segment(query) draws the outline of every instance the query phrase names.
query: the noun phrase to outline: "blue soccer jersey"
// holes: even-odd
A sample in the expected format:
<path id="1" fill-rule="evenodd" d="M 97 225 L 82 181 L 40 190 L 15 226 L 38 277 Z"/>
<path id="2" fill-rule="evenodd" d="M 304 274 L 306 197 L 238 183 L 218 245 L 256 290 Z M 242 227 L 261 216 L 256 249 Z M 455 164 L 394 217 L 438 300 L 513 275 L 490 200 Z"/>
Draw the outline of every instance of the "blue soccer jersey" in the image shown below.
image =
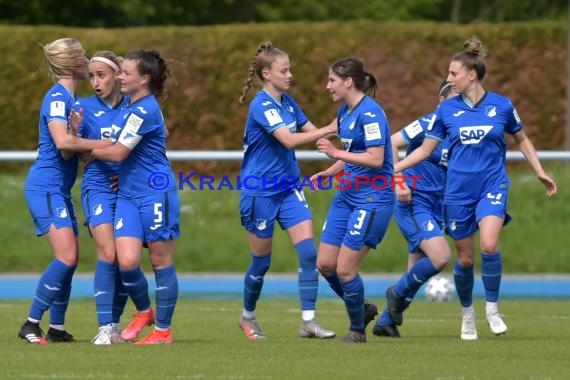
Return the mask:
<path id="1" fill-rule="evenodd" d="M 409 187 L 412 191 L 425 193 L 437 197 L 442 197 L 445 184 L 447 161 L 447 148 L 445 143 L 438 145 L 430 157 L 413 167 L 406 170 L 404 174 L 406 177 L 406 181 Z M 406 155 L 408 155 L 423 143 L 427 129 L 432 120 L 436 116 L 432 113 L 419 118 L 402 129 L 400 132 L 402 136 L 407 143 Z"/>
<path id="2" fill-rule="evenodd" d="M 371 203 L 375 202 L 388 203 L 394 203 L 393 178 L 393 165 L 392 150 L 390 138 L 390 131 L 386 115 L 380 105 L 372 98 L 366 95 L 352 111 L 346 104 L 339 109 L 337 117 L 339 128 L 338 134 L 344 149 L 349 152 L 362 153 L 371 147 L 384 147 L 383 165 L 378 169 L 358 165 L 350 163 L 345 163 L 344 171 L 335 176 L 338 182 L 337 186 L 343 197 L 353 204 Z"/>
<path id="3" fill-rule="evenodd" d="M 523 127 L 516 110 L 508 98 L 492 92 L 487 92 L 481 100 L 474 106 L 467 105 L 462 96 L 454 97 L 441 103 L 435 113 L 435 118 L 425 136 L 441 141 L 447 138 L 448 148 L 448 168 L 445 195 L 445 203 L 449 205 L 462 205 L 478 201 L 492 189 L 508 189 L 510 185 L 506 169 L 506 153 L 507 147 L 504 136 L 505 132 L 511 134 L 518 132 Z"/>
<path id="4" fill-rule="evenodd" d="M 124 97 L 118 104 L 113 107 L 107 104 L 96 95 L 90 97 L 79 99 L 73 107 L 78 111 L 81 107 L 83 110 L 83 120 L 79 132 L 83 138 L 98 140 L 112 139 L 113 144 L 116 142 L 122 128 L 113 123 L 120 109 L 128 105 L 128 97 Z M 82 180 L 82 193 L 88 190 L 105 191 L 112 191 L 110 188 L 111 182 L 109 178 L 118 175 L 118 170 L 119 164 L 100 160 L 94 160 L 85 165 Z"/>
<path id="5" fill-rule="evenodd" d="M 281 104 L 265 91 L 260 90 L 250 104 L 243 141 L 244 151 L 244 156 L 241 169 L 241 179 L 242 183 L 241 190 L 242 194 L 266 196 L 274 195 L 284 191 L 291 191 L 289 184 L 298 182 L 300 177 L 300 169 L 297 162 L 294 149 L 289 149 L 279 142 L 272 134 L 276 129 L 286 127 L 294 134 L 309 120 L 294 99 L 289 94 L 282 94 Z"/>
<path id="6" fill-rule="evenodd" d="M 125 106 L 120 111 L 112 127 L 122 129 L 117 142 L 129 147 L 134 147 L 128 157 L 119 164 L 119 195 L 129 198 L 133 198 L 171 191 L 177 189 L 175 178 L 166 154 L 166 128 L 164 119 L 157 100 L 153 95 L 149 94 L 133 103 Z"/>
<path id="7" fill-rule="evenodd" d="M 56 83 L 45 95 L 41 107 L 39 121 L 39 136 L 38 155 L 36 161 L 32 164 L 25 182 L 25 190 L 30 190 L 54 192 L 59 192 L 63 194 L 70 194 L 71 189 L 76 179 L 78 166 L 78 159 L 75 155 L 71 158 L 67 160 L 63 159 L 61 153 L 57 148 L 49 130 L 48 123 L 55 120 L 63 122 L 67 125 L 69 115 L 75 102 L 74 98 L 63 85 Z"/>

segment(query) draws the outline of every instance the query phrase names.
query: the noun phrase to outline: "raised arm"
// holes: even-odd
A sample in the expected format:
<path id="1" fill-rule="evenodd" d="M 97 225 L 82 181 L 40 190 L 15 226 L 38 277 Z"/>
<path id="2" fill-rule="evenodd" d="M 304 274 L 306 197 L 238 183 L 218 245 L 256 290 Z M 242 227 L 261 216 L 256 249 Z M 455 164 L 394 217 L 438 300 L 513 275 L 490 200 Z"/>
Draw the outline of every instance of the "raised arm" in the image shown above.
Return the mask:
<path id="1" fill-rule="evenodd" d="M 337 126 L 334 122 L 322 128 L 316 128 L 312 123 L 308 122 L 301 128 L 302 133 L 293 133 L 286 127 L 282 127 L 277 129 L 273 132 L 273 136 L 282 144 L 289 149 L 295 148 L 301 145 L 313 142 L 337 132 Z M 311 124 L 308 127 L 307 124 Z"/>
<path id="2" fill-rule="evenodd" d="M 416 165 L 424 160 L 430 156 L 439 144 L 439 141 L 428 137 L 426 137 L 423 142 L 422 145 L 417 148 L 401 161 L 395 163 L 394 168 L 394 172 L 397 173 Z"/>

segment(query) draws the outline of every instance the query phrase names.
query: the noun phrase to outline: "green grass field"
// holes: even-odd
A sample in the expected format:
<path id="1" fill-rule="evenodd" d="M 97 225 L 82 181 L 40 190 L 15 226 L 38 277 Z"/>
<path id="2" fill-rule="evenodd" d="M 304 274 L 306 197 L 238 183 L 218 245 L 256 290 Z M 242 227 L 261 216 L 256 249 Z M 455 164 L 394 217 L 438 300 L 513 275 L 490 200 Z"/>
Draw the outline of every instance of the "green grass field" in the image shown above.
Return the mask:
<path id="1" fill-rule="evenodd" d="M 568 244 L 567 218 L 570 213 L 570 172 L 565 164 L 546 161 L 545 168 L 558 180 L 559 194 L 551 200 L 544 195 L 544 188 L 533 175 L 527 164 L 517 164 L 517 170 L 511 170 L 512 189 L 509 201 L 510 211 L 515 220 L 502 232 L 501 248 L 505 273 L 570 273 L 570 251 L 566 248 Z M 176 265 L 180 272 L 214 271 L 219 272 L 242 272 L 246 269 L 250 259 L 245 232 L 241 225 L 238 210 L 239 192 L 227 190 L 219 191 L 214 190 L 192 191 L 186 189 L 179 192 L 181 197 L 181 237 L 177 243 Z M 41 272 L 53 258 L 46 239 L 35 238 L 33 223 L 25 204 L 23 193 L 24 174 L 1 174 L 0 179 L 0 240 L 3 244 L 0 272 Z M 381 246 L 366 258 L 362 268 L 364 272 L 403 272 L 406 265 L 406 245 L 396 225 L 393 221 Z M 276 226 L 271 272 L 296 272 L 297 266 L 294 250 L 286 234 Z M 334 191 L 305 192 L 314 216 L 314 227 L 317 241 L 324 218 Z M 79 271 L 93 271 L 95 264 L 95 255 L 93 245 L 85 228 L 81 228 L 80 237 L 80 256 Z M 80 183 L 75 188 L 76 209 L 80 223 L 84 221 L 78 194 Z M 22 163 L 21 172 L 25 173 L 27 165 Z M 223 166 L 217 166 L 217 172 L 223 172 Z"/>
<path id="2" fill-rule="evenodd" d="M 29 302 L 0 302 L 0 373 L 2 379 L 325 379 L 524 379 L 542 380 L 570 378 L 568 359 L 570 355 L 570 301 L 505 301 L 500 304 L 510 331 L 499 337 L 492 335 L 483 317 L 483 304 L 477 301 L 479 341 L 464 342 L 459 339 L 460 311 L 457 301 L 442 303 L 416 302 L 406 313 L 404 326 L 400 327 L 403 339 L 379 338 L 368 332 L 368 344 L 348 345 L 339 342 L 349 326 L 343 304 L 332 300 L 319 301 L 318 319 L 323 325 L 337 331 L 338 336 L 331 340 L 309 340 L 298 337 L 299 309 L 296 301 L 262 299 L 258 308 L 258 317 L 269 340 L 249 342 L 236 325 L 241 310 L 240 301 L 181 300 L 176 309 L 174 321 L 174 344 L 170 346 L 135 346 L 131 345 L 95 346 L 89 342 L 96 332 L 94 305 L 91 300 L 71 300 L 66 327 L 80 341 L 76 343 L 33 346 L 17 338 L 17 332 L 26 315 Z M 133 311 L 129 304 L 124 319 Z"/>

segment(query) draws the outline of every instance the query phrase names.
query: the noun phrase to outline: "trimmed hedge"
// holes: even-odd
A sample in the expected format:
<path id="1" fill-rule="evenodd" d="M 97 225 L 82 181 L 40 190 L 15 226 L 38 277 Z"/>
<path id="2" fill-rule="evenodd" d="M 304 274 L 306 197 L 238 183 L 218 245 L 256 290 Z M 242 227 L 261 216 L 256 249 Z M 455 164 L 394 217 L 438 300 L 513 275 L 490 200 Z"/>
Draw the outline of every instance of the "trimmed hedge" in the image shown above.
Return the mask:
<path id="1" fill-rule="evenodd" d="M 329 64 L 336 59 L 350 55 L 361 56 L 369 70 L 377 75 L 381 86 L 377 98 L 386 110 L 394 132 L 415 118 L 433 110 L 437 103 L 436 90 L 441 79 L 445 77 L 450 56 L 463 48 L 463 40 L 476 34 L 489 49 L 487 88 L 511 97 L 530 135 L 538 149 L 560 149 L 564 143 L 567 23 L 563 22 L 547 22 L 461 25 L 434 23 L 385 23 L 363 21 L 357 22 L 288 23 L 214 26 L 210 27 L 164 27 L 117 29 L 80 29 L 53 27 L 0 26 L 0 89 L 0 122 L 4 136 L 0 141 L 0 150 L 24 149 L 31 150 L 37 148 L 37 116 L 43 93 L 51 84 L 46 71 L 39 71 L 43 58 L 39 44 L 63 37 L 73 37 L 81 40 L 89 55 L 98 50 L 113 50 L 120 55 L 137 48 L 155 48 L 170 60 L 176 83 L 171 83 L 169 96 L 163 103 L 163 110 L 170 130 L 169 149 L 214 150 L 241 149 L 243 128 L 248 106 L 237 101 L 248 71 L 248 66 L 259 43 L 269 40 L 290 54 L 295 83 L 291 91 L 315 125 L 322 125 L 334 118 L 337 105 L 333 104 L 325 88 Z M 192 163 L 194 170 L 210 170 L 216 163 Z M 80 86 L 79 96 L 92 93 L 87 81 Z"/>

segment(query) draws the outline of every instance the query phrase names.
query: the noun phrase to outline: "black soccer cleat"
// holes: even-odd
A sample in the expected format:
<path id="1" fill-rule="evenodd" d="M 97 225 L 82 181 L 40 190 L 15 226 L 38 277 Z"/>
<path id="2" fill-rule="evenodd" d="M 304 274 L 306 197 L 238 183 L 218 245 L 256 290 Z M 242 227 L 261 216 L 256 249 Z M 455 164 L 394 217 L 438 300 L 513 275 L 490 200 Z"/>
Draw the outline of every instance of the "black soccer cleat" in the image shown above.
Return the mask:
<path id="1" fill-rule="evenodd" d="M 403 322 L 403 312 L 404 308 L 405 298 L 396 296 L 393 291 L 394 286 L 390 286 L 386 291 L 387 304 L 390 316 L 395 325 L 401 326 Z"/>
<path id="2" fill-rule="evenodd" d="M 367 325 L 372 321 L 374 320 L 376 315 L 378 315 L 377 306 L 374 304 L 369 303 L 365 300 L 364 307 L 364 329 L 366 329 Z"/>
<path id="3" fill-rule="evenodd" d="M 53 343 L 74 342 L 75 342 L 73 335 L 69 334 L 67 331 L 63 330 L 58 330 L 50 327 L 47 332 L 47 336 L 46 336 L 48 341 Z"/>
<path id="4" fill-rule="evenodd" d="M 373 329 L 373 334 L 380 337 L 386 337 L 399 338 L 401 337 L 397 328 L 396 325 L 380 325 L 376 324 Z"/>
<path id="5" fill-rule="evenodd" d="M 43 345 L 48 344 L 48 341 L 44 338 L 42 330 L 39 323 L 35 323 L 27 320 L 22 326 L 18 334 L 19 338 L 23 339 L 32 344 L 36 344 Z"/>

